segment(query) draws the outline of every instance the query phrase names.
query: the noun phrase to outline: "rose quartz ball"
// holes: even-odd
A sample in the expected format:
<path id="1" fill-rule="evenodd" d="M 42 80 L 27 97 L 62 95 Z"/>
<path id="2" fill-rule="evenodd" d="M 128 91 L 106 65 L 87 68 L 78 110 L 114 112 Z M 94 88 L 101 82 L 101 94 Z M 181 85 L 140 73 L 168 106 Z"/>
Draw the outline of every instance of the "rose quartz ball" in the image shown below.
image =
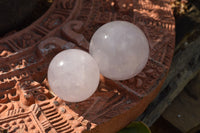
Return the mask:
<path id="1" fill-rule="evenodd" d="M 102 26 L 96 31 L 92 37 L 90 44 L 89 51 L 90 53 L 98 63 L 101 74 L 110 79 L 117 80 L 125 80 L 133 77 L 143 70 L 148 60 L 149 54 L 149 46 L 148 41 L 144 33 L 135 25 L 131 23 L 124 21 L 113 21 Z"/>
<path id="2" fill-rule="evenodd" d="M 85 52 L 80 50 L 74 49 L 69 49 L 71 50 L 66 50 L 61 52 L 54 57 L 49 66 L 48 71 L 48 80 L 50 87 L 54 93 L 62 99 L 69 102 L 79 102 L 85 100 L 93 94 L 97 88 L 98 87 L 100 75 L 98 66 L 96 62 L 92 57 L 92 56 Z"/>

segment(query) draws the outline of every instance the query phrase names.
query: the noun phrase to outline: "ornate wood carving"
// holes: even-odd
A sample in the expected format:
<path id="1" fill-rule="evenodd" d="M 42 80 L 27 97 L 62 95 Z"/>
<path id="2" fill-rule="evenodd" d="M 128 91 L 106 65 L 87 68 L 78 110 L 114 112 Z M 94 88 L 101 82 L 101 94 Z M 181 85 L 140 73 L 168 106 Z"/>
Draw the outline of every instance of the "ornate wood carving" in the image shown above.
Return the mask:
<path id="1" fill-rule="evenodd" d="M 168 72 L 172 59 L 175 42 L 174 19 L 170 5 L 170 0 L 103 0 L 55 0 L 49 10 L 39 19 L 31 25 L 23 30 L 3 38 L 0 41 L 0 127 L 6 129 L 10 132 L 15 132 L 19 131 L 28 132 L 81 132 L 85 130 L 91 130 L 108 122 L 119 115 L 125 113 L 130 110 L 134 110 L 149 94 L 154 93 L 155 96 L 158 92 L 154 89 L 159 89 L 161 83 Z M 51 92 L 47 82 L 46 75 L 49 63 L 54 56 L 59 52 L 65 49 L 76 48 L 88 51 L 89 42 L 92 35 L 101 25 L 113 20 L 125 20 L 133 23 L 140 27 L 145 33 L 149 41 L 150 47 L 150 58 L 144 70 L 134 78 L 124 81 L 112 81 L 102 77 L 100 85 L 98 89 L 92 97 L 85 101 L 78 103 L 68 103 L 61 100 Z M 143 112 L 144 108 L 140 107 L 134 118 Z M 150 99 L 146 99 L 146 103 L 150 103 L 154 96 L 150 96 Z M 120 126 L 108 131 L 113 132 L 120 128 Z"/>

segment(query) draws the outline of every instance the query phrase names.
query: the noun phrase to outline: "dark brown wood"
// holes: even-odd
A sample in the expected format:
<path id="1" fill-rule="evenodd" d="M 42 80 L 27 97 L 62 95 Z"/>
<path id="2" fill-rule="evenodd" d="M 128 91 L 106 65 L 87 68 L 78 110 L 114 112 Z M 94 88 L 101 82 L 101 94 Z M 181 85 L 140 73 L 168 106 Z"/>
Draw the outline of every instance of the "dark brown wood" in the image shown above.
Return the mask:
<path id="1" fill-rule="evenodd" d="M 188 132 L 189 133 L 199 133 L 200 129 L 200 125 L 199 125 L 195 127 Z"/>
<path id="2" fill-rule="evenodd" d="M 175 99 L 172 103 L 165 111 L 162 115 L 164 119 L 171 123 L 172 124 L 181 131 L 185 133 L 198 126 L 199 124 L 200 126 L 200 88 L 199 90 L 200 84 L 200 74 L 198 74 L 185 88 Z"/>
<path id="3" fill-rule="evenodd" d="M 161 91 L 157 98 L 152 102 L 146 110 L 138 119 L 144 122 L 148 125 L 151 126 L 160 116 L 171 103 L 174 99 L 184 88 L 187 84 L 192 79 L 197 75 L 200 70 L 200 36 L 196 36 L 200 30 L 196 29 L 190 35 L 183 39 L 186 40 L 180 43 L 182 44 L 179 44 L 180 47 L 176 52 L 173 59 L 170 71 L 169 72 L 164 84 L 161 89 Z"/>

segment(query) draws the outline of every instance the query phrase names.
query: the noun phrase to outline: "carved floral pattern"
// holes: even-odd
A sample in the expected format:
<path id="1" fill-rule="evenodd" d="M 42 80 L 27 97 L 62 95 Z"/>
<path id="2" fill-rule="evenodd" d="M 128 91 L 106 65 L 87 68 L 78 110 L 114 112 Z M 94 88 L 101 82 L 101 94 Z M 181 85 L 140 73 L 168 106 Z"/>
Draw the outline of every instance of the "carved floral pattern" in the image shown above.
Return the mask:
<path id="1" fill-rule="evenodd" d="M 170 0 L 104 0 L 55 0 L 46 14 L 30 26 L 23 30 L 7 36 L 0 40 L 0 127 L 6 129 L 10 132 L 70 132 L 80 132 L 93 129 L 98 125 L 104 123 L 117 116 L 133 108 L 144 98 L 155 89 L 166 74 L 169 69 L 173 55 L 175 35 L 174 28 L 175 28 L 173 15 L 170 6 Z M 124 81 L 113 81 L 102 77 L 101 82 L 98 89 L 92 97 L 85 101 L 78 103 L 68 103 L 61 100 L 51 92 L 46 77 L 49 61 L 59 52 L 65 49 L 76 48 L 88 51 L 89 43 L 91 37 L 96 30 L 103 24 L 114 20 L 125 20 L 134 23 L 142 29 L 148 38 L 150 46 L 150 58 L 144 70 L 134 78 Z"/>

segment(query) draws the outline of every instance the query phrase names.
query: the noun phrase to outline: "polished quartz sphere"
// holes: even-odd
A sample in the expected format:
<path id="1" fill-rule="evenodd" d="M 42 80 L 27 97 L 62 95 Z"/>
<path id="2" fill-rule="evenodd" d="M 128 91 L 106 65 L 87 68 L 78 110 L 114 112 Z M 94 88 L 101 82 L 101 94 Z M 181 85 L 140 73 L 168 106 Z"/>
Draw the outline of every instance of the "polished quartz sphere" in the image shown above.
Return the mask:
<path id="1" fill-rule="evenodd" d="M 62 99 L 69 102 L 79 102 L 85 100 L 91 96 L 95 91 L 97 88 L 99 83 L 100 75 L 98 66 L 96 62 L 92 57 L 91 55 L 81 50 L 73 49 L 69 49 L 71 50 L 66 50 L 59 53 L 54 57 L 49 66 L 48 71 L 48 80 L 50 87 L 54 93 Z"/>
<path id="2" fill-rule="evenodd" d="M 131 23 L 124 21 L 114 21 L 106 24 L 102 26 L 96 31 L 92 37 L 90 44 L 89 51 L 90 53 L 98 63 L 101 74 L 110 79 L 117 80 L 125 80 L 133 77 L 143 70 L 148 60 L 149 54 L 149 46 L 148 41 L 144 33 L 135 25 Z"/>

